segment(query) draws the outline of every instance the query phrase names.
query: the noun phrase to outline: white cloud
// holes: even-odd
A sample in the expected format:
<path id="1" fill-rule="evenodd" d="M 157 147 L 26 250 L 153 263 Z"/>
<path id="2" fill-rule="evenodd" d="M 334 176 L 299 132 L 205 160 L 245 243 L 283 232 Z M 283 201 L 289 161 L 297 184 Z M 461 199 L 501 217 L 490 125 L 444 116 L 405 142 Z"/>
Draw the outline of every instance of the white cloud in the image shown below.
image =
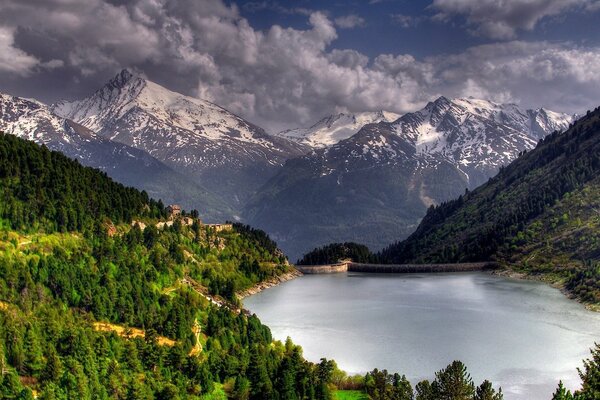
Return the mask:
<path id="1" fill-rule="evenodd" d="M 366 22 L 364 18 L 354 14 L 349 14 L 351 15 L 347 15 L 335 18 L 335 23 L 339 28 L 346 29 L 351 29 L 359 27 L 363 27 L 366 26 Z"/>
<path id="2" fill-rule="evenodd" d="M 545 106 L 558 111 L 581 111 L 598 105 L 600 89 L 600 48 L 577 48 L 571 44 L 511 41 L 470 48 L 460 53 L 420 59 L 408 54 L 383 54 L 372 59 L 353 49 L 332 49 L 338 34 L 335 23 L 323 13 L 311 12 L 305 29 L 287 28 L 275 25 L 264 31 L 254 29 L 235 7 L 229 7 L 219 0 L 134 0 L 120 6 L 101 0 L 31 0 L 26 4 L 19 0 L 5 0 L 7 5 L 0 16 L 0 24 L 10 27 L 0 32 L 0 68 L 49 74 L 61 69 L 80 72 L 76 78 L 88 85 L 90 92 L 122 67 L 133 67 L 147 73 L 150 78 L 171 88 L 210 100 L 272 131 L 309 124 L 336 110 L 353 112 L 384 109 L 401 113 L 415 110 L 439 95 L 452 97 L 472 95 L 500 101 L 516 101 L 528 107 Z M 33 26 L 59 48 L 53 60 L 40 65 L 49 57 L 23 51 L 16 47 L 14 39 L 19 26 Z"/>
<path id="3" fill-rule="evenodd" d="M 0 71 L 8 72 L 24 76 L 28 75 L 33 67 L 39 64 L 39 60 L 35 57 L 30 55 L 19 49 L 14 47 L 14 30 L 10 28 L 0 26 Z"/>

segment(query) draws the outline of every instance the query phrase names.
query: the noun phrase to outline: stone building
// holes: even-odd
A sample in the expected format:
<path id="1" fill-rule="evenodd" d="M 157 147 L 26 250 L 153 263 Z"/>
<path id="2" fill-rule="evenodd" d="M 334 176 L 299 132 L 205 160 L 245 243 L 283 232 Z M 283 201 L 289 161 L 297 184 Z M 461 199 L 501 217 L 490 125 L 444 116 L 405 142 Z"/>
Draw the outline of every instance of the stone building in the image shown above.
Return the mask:
<path id="1" fill-rule="evenodd" d="M 182 211 L 180 206 L 175 204 L 167 206 L 166 210 L 170 219 L 174 219 L 180 216 Z"/>

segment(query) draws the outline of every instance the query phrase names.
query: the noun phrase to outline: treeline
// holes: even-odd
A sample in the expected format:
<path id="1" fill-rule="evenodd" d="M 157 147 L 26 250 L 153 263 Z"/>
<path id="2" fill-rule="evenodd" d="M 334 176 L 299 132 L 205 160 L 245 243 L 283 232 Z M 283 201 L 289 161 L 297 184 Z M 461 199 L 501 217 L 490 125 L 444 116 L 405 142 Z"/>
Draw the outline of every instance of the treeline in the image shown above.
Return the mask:
<path id="1" fill-rule="evenodd" d="M 375 258 L 367 246 L 351 242 L 347 242 L 345 243 L 335 243 L 317 248 L 304 255 L 301 259 L 297 261 L 297 265 L 320 265 L 337 263 L 341 259 L 352 259 L 353 262 L 364 263 L 374 262 Z"/>
<path id="2" fill-rule="evenodd" d="M 414 390 L 406 377 L 397 373 L 391 374 L 386 370 L 380 371 L 376 369 L 366 375 L 364 379 L 364 390 L 371 400 L 440 400 L 444 399 L 461 400 L 503 400 L 502 389 L 495 390 L 491 382 L 485 380 L 481 385 L 476 387 L 465 366 L 461 361 L 455 361 L 444 369 L 436 373 L 434 382 L 424 380 L 416 384 Z"/>
<path id="3" fill-rule="evenodd" d="M 541 140 L 535 149 L 524 154 L 507 167 L 502 168 L 498 174 L 487 183 L 455 200 L 430 208 L 416 231 L 406 240 L 389 246 L 380 253 L 381 260 L 388 263 L 487 261 L 494 258 L 500 248 L 525 228 L 528 222 L 544 213 L 567 193 L 580 188 L 598 175 L 600 171 L 600 108 L 584 117 L 565 133 L 556 132 Z"/>

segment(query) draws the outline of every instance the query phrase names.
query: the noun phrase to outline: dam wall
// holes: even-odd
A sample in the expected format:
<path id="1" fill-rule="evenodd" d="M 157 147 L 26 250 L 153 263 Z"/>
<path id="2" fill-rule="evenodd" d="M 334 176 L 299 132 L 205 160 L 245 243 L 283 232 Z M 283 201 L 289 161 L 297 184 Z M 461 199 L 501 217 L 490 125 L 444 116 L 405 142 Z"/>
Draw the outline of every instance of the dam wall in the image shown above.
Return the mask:
<path id="1" fill-rule="evenodd" d="M 348 272 L 348 263 L 336 263 L 338 264 L 318 265 L 296 265 L 295 268 L 304 274 L 328 274 L 333 273 Z"/>
<path id="2" fill-rule="evenodd" d="M 376 273 L 431 273 L 454 272 L 464 272 L 483 271 L 496 269 L 500 266 L 494 262 L 455 263 L 435 264 L 371 264 L 348 262 L 324 265 L 298 265 L 294 267 L 304 274 L 325 274 L 347 272 Z"/>

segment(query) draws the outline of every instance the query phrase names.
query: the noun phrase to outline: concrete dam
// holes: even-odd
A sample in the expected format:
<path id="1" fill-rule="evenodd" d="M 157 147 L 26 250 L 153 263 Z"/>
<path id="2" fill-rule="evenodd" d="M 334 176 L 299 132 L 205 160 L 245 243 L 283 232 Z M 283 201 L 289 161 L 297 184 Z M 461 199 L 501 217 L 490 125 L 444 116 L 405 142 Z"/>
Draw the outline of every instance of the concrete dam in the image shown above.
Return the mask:
<path id="1" fill-rule="evenodd" d="M 467 272 L 493 270 L 499 268 L 499 264 L 495 262 L 452 263 L 440 264 L 374 264 L 347 262 L 340 262 L 340 263 L 324 265 L 297 265 L 294 267 L 304 274 L 325 274 L 347 272 L 378 273 L 430 273 L 453 272 Z"/>

